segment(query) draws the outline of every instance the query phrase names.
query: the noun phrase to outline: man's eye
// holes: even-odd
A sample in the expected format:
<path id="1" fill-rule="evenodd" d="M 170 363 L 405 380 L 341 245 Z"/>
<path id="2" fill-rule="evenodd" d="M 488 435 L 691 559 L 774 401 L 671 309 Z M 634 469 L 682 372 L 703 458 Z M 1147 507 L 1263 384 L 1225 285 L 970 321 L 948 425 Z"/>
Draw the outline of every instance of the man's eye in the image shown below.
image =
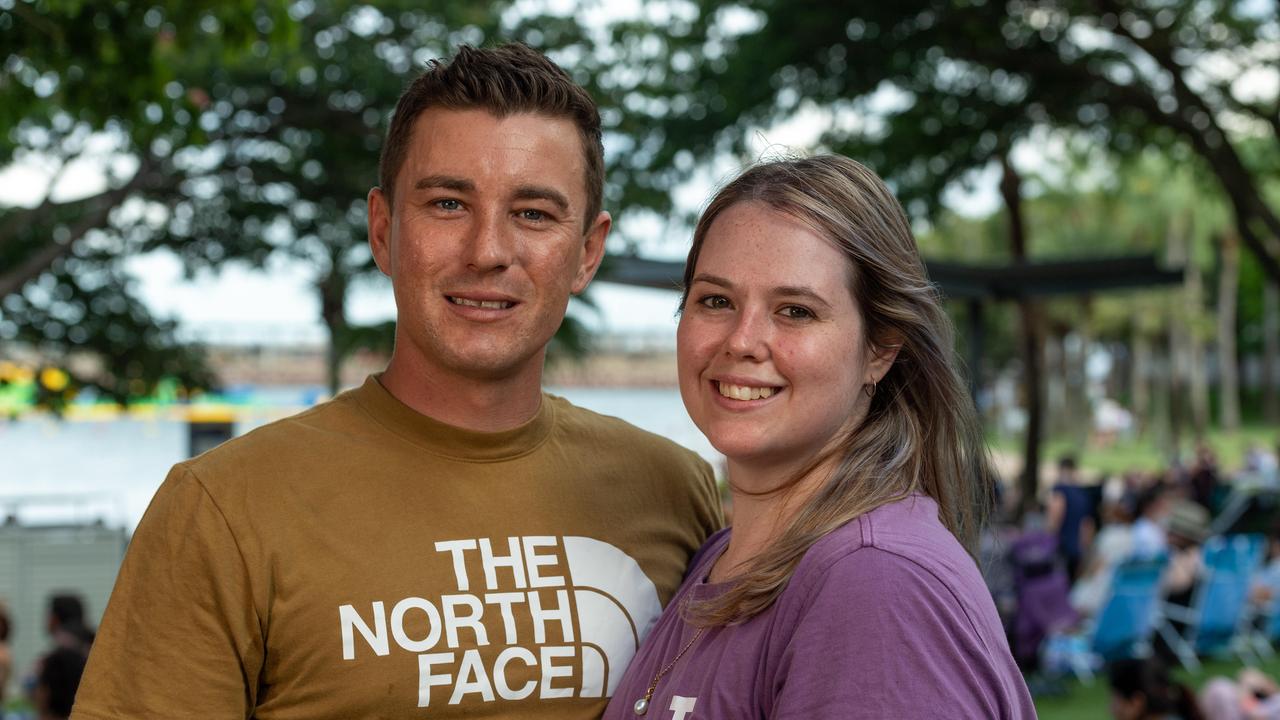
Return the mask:
<path id="1" fill-rule="evenodd" d="M 730 307 L 730 303 L 728 299 L 721 295 L 709 295 L 703 297 L 698 300 L 699 304 L 711 309 L 724 309 Z"/>
<path id="2" fill-rule="evenodd" d="M 451 211 L 456 211 L 461 209 L 461 203 L 457 199 L 447 198 L 436 200 L 434 204 L 442 210 Z"/>
<path id="3" fill-rule="evenodd" d="M 537 222 L 546 219 L 546 215 L 543 211 L 535 209 L 523 209 L 518 212 L 519 217 L 524 220 Z"/>
<path id="4" fill-rule="evenodd" d="M 789 319 L 810 319 L 814 317 L 813 313 L 808 309 L 802 306 L 790 305 L 785 307 L 781 310 L 782 314 Z"/>

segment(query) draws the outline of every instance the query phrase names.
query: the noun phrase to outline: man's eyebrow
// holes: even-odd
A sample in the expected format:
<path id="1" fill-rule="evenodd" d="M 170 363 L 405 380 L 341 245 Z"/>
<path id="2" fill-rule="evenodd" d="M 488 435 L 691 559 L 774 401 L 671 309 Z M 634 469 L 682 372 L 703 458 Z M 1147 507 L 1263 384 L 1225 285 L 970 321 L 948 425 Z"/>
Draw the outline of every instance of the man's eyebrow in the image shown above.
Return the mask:
<path id="1" fill-rule="evenodd" d="M 551 202 L 557 206 L 561 212 L 569 211 L 569 202 L 567 197 L 562 193 L 550 187 L 533 185 L 525 185 L 517 188 L 514 195 L 514 199 L 521 200 L 545 200 Z"/>
<path id="2" fill-rule="evenodd" d="M 466 179 L 453 176 L 441 175 L 430 175 L 418 179 L 414 184 L 414 189 L 419 190 L 433 188 L 439 188 L 463 192 L 473 191 L 476 185 L 471 181 Z"/>
<path id="3" fill-rule="evenodd" d="M 799 297 L 808 299 L 829 307 L 830 303 L 814 290 L 805 286 L 776 286 L 769 291 L 771 295 L 781 297 Z M 691 283 L 704 282 L 726 288 L 731 290 L 735 288 L 734 283 L 726 278 L 706 273 L 699 273 L 693 279 Z"/>

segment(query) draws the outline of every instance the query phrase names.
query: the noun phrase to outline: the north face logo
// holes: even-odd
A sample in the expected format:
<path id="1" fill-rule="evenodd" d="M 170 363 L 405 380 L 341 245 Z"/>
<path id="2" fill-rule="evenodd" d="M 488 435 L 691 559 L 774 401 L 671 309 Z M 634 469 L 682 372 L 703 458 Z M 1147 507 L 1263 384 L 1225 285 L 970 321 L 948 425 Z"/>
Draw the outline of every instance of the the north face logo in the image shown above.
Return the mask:
<path id="1" fill-rule="evenodd" d="M 427 707 L 443 703 L 516 701 L 529 698 L 610 697 L 640 643 L 662 611 L 655 586 L 634 560 L 614 545 L 586 537 L 522 536 L 496 541 L 485 538 L 439 541 L 434 547 L 451 565 L 455 588 L 425 588 L 421 595 L 388 602 L 376 601 L 362 608 L 349 604 L 338 607 L 343 660 L 355 660 L 360 653 L 388 656 L 416 655 L 419 672 L 417 707 Z"/>

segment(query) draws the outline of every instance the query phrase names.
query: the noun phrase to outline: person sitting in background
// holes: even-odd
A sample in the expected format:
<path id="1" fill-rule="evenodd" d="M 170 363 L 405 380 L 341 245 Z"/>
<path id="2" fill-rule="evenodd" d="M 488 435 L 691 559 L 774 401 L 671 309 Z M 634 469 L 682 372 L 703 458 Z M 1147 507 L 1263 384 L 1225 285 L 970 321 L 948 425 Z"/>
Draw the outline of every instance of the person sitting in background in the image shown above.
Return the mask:
<path id="1" fill-rule="evenodd" d="M 1122 660 L 1112 663 L 1108 672 L 1111 691 L 1110 713 L 1115 720 L 1206 720 L 1193 691 L 1186 686 L 1173 681 L 1164 663 L 1156 657 Z"/>
<path id="2" fill-rule="evenodd" d="M 1244 462 L 1244 473 L 1249 476 L 1261 487 L 1271 489 L 1276 489 L 1280 482 L 1277 470 L 1280 465 L 1276 455 L 1269 452 L 1260 444 L 1256 442 L 1251 442 L 1246 450 Z"/>
<path id="3" fill-rule="evenodd" d="M 1220 482 L 1219 471 L 1215 454 L 1207 445 L 1202 444 L 1197 447 L 1195 461 L 1190 472 L 1191 499 L 1198 503 L 1211 513 L 1216 510 L 1217 492 Z"/>
<path id="4" fill-rule="evenodd" d="M 1188 606 L 1203 565 L 1202 546 L 1208 535 L 1209 514 L 1201 505 L 1188 500 L 1178 500 L 1172 505 L 1168 515 L 1166 532 L 1169 551 L 1169 563 L 1161 582 L 1167 602 Z"/>
<path id="5" fill-rule="evenodd" d="M 1205 720 L 1280 720 L 1280 688 L 1272 678 L 1255 668 L 1245 667 L 1239 673 L 1235 681 L 1225 677 L 1216 677 L 1209 680 L 1200 692 L 1200 702 Z"/>
<path id="6" fill-rule="evenodd" d="M 1152 559 L 1169 551 L 1165 524 L 1172 502 L 1170 492 L 1164 484 L 1157 482 L 1144 490 L 1138 495 L 1134 509 L 1135 518 L 1132 529 L 1132 557 L 1144 560 Z"/>
<path id="7" fill-rule="evenodd" d="M 1106 502 L 1103 508 L 1104 523 L 1094 539 L 1079 578 L 1071 589 L 1070 599 L 1072 606 L 1082 615 L 1093 616 L 1107 596 L 1115 567 L 1133 555 L 1133 524 L 1129 509 L 1122 502 Z"/>
<path id="8" fill-rule="evenodd" d="M 70 715 L 87 659 L 86 653 L 71 647 L 59 647 L 47 655 L 41 660 L 32 697 L 38 720 L 66 720 Z"/>
<path id="9" fill-rule="evenodd" d="M 1280 518 L 1271 524 L 1268 535 L 1266 553 L 1266 564 L 1260 569 L 1251 581 L 1250 598 L 1253 603 L 1260 608 L 1267 608 L 1280 594 Z"/>

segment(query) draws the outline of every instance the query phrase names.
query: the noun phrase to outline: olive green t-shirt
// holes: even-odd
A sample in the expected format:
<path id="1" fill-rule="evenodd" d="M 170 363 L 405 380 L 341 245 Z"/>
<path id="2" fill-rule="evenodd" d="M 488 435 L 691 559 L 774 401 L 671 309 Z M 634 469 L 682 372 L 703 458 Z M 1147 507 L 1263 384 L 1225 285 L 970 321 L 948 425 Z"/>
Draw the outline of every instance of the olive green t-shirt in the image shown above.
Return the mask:
<path id="1" fill-rule="evenodd" d="M 371 377 L 362 387 L 294 417 L 272 423 L 172 469 L 135 532 L 79 690 L 73 718 L 180 717 L 219 718 L 598 718 L 638 645 L 676 590 L 690 556 L 722 522 L 710 468 L 694 454 L 664 439 L 546 394 L 535 418 L 509 432 L 477 433 L 442 424 L 407 408 Z"/>

